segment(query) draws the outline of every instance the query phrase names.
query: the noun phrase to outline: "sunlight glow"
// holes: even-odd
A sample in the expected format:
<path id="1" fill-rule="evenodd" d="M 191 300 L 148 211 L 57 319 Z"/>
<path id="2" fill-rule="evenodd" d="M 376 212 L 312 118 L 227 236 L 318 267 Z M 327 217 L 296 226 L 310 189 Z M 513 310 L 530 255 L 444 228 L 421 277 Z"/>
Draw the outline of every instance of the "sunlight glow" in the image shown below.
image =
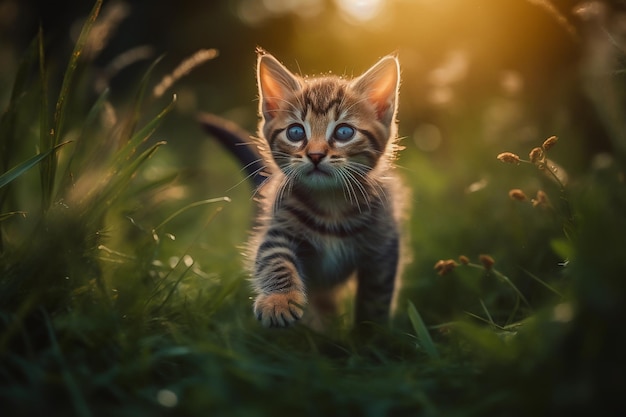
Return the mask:
<path id="1" fill-rule="evenodd" d="M 369 21 L 377 17 L 382 10 L 385 2 L 385 0 L 336 0 L 338 6 L 348 17 L 361 22 Z"/>

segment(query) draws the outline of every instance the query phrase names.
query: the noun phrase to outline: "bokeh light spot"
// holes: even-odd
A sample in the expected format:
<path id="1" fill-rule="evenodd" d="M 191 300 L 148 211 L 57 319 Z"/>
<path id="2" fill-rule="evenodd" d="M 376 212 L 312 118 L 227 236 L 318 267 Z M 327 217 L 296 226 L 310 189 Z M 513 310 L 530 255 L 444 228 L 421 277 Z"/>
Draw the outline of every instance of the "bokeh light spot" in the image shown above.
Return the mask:
<path id="1" fill-rule="evenodd" d="M 360 22 L 370 21 L 379 15 L 383 8 L 385 0 L 337 0 L 337 4 L 340 9 L 349 19 L 353 19 Z"/>
<path id="2" fill-rule="evenodd" d="M 157 400 L 160 405 L 170 408 L 175 407 L 178 403 L 178 396 L 172 391 L 167 389 L 163 389 L 158 391 L 157 396 Z"/>
<path id="3" fill-rule="evenodd" d="M 423 151 L 430 152 L 435 151 L 440 145 L 442 140 L 441 133 L 440 129 L 436 126 L 432 124 L 427 123 L 423 123 L 416 128 L 413 135 L 413 139 L 418 148 Z"/>

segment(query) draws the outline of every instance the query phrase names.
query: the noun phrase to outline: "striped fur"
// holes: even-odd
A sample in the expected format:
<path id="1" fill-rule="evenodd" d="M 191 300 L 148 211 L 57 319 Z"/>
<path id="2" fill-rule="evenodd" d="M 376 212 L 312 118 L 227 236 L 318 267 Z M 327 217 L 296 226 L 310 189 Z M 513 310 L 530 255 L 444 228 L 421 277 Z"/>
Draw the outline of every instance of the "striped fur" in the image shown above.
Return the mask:
<path id="1" fill-rule="evenodd" d="M 294 75 L 272 56 L 260 51 L 258 59 L 258 77 L 261 119 L 259 129 L 270 177 L 259 191 L 262 212 L 259 226 L 250 242 L 252 282 L 257 295 L 253 311 L 264 326 L 290 326 L 312 307 L 322 313 L 333 313 L 337 309 L 331 290 L 356 274 L 357 286 L 355 318 L 357 322 L 384 322 L 389 316 L 396 285 L 400 255 L 400 184 L 392 169 L 397 148 L 395 123 L 399 78 L 399 66 L 396 57 L 384 57 L 364 74 L 352 80 L 331 76 L 304 78 Z"/>

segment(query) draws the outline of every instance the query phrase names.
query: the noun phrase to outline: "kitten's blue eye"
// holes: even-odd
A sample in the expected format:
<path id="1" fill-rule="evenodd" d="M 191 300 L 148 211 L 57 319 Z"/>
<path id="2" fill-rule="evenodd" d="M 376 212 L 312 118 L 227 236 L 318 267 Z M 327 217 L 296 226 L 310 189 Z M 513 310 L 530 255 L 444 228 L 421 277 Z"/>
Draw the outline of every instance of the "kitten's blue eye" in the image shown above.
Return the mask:
<path id="1" fill-rule="evenodd" d="M 302 141 L 307 138 L 306 137 L 306 133 L 303 126 L 299 124 L 291 124 L 287 129 L 286 133 L 287 139 L 293 142 L 298 142 Z"/>
<path id="2" fill-rule="evenodd" d="M 345 124 L 341 124 L 335 128 L 333 135 L 334 138 L 339 141 L 342 142 L 348 141 L 353 138 L 356 132 L 352 126 Z"/>

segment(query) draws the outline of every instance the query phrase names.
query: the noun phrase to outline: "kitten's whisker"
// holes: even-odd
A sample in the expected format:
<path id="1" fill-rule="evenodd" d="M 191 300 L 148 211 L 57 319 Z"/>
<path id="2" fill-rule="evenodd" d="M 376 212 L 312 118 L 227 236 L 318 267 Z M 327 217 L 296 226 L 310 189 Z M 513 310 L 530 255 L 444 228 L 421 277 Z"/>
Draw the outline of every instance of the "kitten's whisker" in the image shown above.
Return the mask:
<path id="1" fill-rule="evenodd" d="M 361 194 L 365 203 L 367 204 L 368 210 L 372 210 L 368 196 L 368 192 L 365 188 L 364 184 L 359 181 L 357 177 L 353 173 L 351 170 L 347 169 L 344 172 L 344 173 L 350 182 L 351 188 L 354 184 Z"/>
<path id="2" fill-rule="evenodd" d="M 360 170 L 358 165 L 361 165 L 363 167 L 367 167 L 366 165 L 355 163 L 350 164 L 346 165 L 346 170 L 361 178 L 371 191 L 368 194 L 371 194 L 376 197 L 382 204 L 386 206 L 389 202 L 384 188 L 379 182 L 373 179 L 365 172 L 361 169 Z M 362 183 L 355 178 L 355 181 L 359 182 L 359 184 L 363 184 Z"/>
<path id="3" fill-rule="evenodd" d="M 358 209 L 359 213 L 361 213 L 361 209 L 359 201 L 355 191 L 350 181 L 345 172 L 341 171 L 342 170 L 337 170 L 336 172 L 339 179 L 341 180 L 344 197 L 351 205 L 356 205 Z"/>
<path id="4" fill-rule="evenodd" d="M 289 196 L 292 192 L 294 184 L 298 182 L 301 175 L 301 173 L 294 164 L 290 164 L 283 167 L 283 170 L 285 179 L 284 186 L 281 190 L 281 199 L 284 198 L 285 193 Z"/>
<path id="5" fill-rule="evenodd" d="M 244 166 L 243 165 L 242 171 L 245 170 L 251 166 L 254 165 L 259 162 L 264 162 L 263 158 L 259 158 L 251 162 Z M 256 170 L 255 173 L 259 172 L 259 170 Z M 263 168 L 266 168 L 266 166 L 263 166 Z"/>
<path id="6" fill-rule="evenodd" d="M 355 189 L 354 184 L 356 184 L 369 210 L 371 209 L 369 202 L 367 197 L 360 186 L 360 184 L 353 177 L 349 172 L 344 172 L 345 177 L 346 175 L 347 182 L 349 186 L 352 190 L 353 195 L 356 202 L 359 213 L 362 213 L 361 204 L 359 198 Z"/>
<path id="7" fill-rule="evenodd" d="M 347 191 L 347 195 L 349 203 L 354 204 L 360 206 L 356 193 L 348 177 L 344 172 L 340 172 L 340 179 L 341 179 L 344 191 L 344 199 Z M 360 207 L 359 208 L 360 213 Z"/>
<path id="8" fill-rule="evenodd" d="M 241 180 L 234 185 L 227 189 L 226 192 L 230 192 L 231 191 L 242 184 L 242 183 L 255 176 L 264 170 L 268 166 L 264 165 L 252 172 L 246 176 Z M 251 165 L 257 162 L 259 161 L 257 161 L 250 164 Z M 242 169 L 243 172 L 246 169 Z M 256 187 L 254 188 L 258 188 L 260 187 Z"/>
<path id="9" fill-rule="evenodd" d="M 273 203 L 273 210 L 274 212 L 278 211 L 278 210 L 282 203 L 284 197 L 285 189 L 290 181 L 289 177 L 285 175 L 281 180 L 281 181 L 277 188 L 276 193 L 276 197 Z"/>
<path id="10" fill-rule="evenodd" d="M 289 154 L 284 152 L 276 151 L 272 151 L 272 155 L 273 157 L 277 162 L 283 160 L 288 160 L 292 158 L 292 155 Z"/>

